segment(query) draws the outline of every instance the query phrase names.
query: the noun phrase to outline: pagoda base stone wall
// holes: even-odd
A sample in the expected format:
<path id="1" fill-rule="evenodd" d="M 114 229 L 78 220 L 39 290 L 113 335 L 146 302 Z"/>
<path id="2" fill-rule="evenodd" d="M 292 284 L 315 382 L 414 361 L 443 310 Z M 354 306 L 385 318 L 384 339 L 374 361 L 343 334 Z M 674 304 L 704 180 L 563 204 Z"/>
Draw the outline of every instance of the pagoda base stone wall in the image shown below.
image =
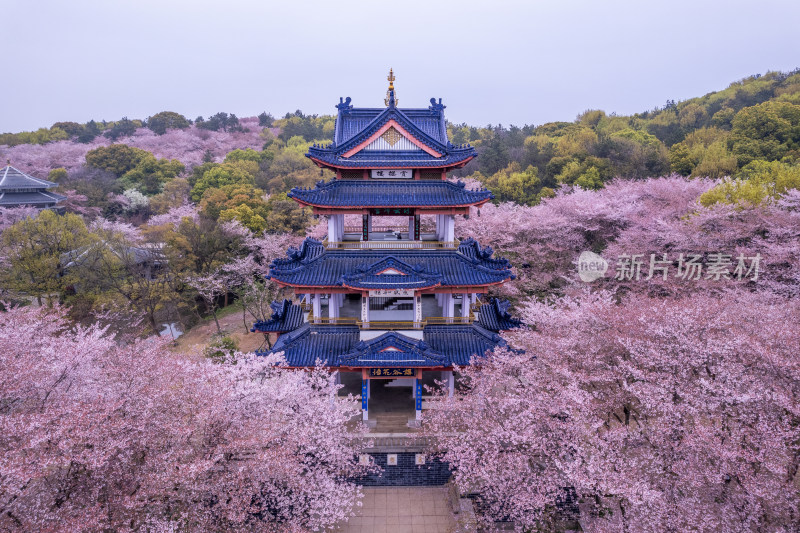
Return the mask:
<path id="1" fill-rule="evenodd" d="M 359 485 L 372 487 L 385 486 L 440 486 L 446 484 L 451 475 L 449 465 L 435 458 L 426 457 L 426 465 L 415 465 L 416 452 L 397 452 L 397 465 L 387 465 L 388 453 L 369 453 L 375 463 L 382 468 L 382 472 L 355 479 Z"/>

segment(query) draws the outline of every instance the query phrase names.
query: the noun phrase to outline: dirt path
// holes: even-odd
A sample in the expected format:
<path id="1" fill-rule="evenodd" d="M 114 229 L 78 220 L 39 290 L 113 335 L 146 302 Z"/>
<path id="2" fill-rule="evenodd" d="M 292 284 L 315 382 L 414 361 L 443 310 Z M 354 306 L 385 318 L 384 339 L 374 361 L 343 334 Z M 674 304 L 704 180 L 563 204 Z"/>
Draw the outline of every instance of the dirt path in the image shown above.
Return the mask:
<path id="1" fill-rule="evenodd" d="M 263 344 L 265 336 L 261 333 L 253 333 L 244 329 L 241 310 L 231 310 L 218 318 L 222 332 L 235 339 L 241 352 L 253 352 Z M 203 351 L 217 331 L 215 322 L 213 318 L 200 323 L 179 337 L 173 350 L 193 357 L 203 357 Z M 248 321 L 248 327 L 252 323 Z"/>

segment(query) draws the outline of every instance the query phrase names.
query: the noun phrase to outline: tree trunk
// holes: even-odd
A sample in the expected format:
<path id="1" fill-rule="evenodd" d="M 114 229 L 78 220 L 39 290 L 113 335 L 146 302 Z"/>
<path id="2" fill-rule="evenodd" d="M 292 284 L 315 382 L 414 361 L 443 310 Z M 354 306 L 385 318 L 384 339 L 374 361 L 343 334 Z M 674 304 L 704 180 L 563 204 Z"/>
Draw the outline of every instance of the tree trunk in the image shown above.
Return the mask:
<path id="1" fill-rule="evenodd" d="M 218 320 L 216 314 L 216 310 L 212 308 L 212 315 L 215 321 L 218 333 L 221 334 L 221 328 Z"/>
<path id="2" fill-rule="evenodd" d="M 149 321 L 153 331 L 155 334 L 159 334 L 159 330 L 157 326 L 155 318 L 153 313 L 148 313 L 148 321 Z"/>

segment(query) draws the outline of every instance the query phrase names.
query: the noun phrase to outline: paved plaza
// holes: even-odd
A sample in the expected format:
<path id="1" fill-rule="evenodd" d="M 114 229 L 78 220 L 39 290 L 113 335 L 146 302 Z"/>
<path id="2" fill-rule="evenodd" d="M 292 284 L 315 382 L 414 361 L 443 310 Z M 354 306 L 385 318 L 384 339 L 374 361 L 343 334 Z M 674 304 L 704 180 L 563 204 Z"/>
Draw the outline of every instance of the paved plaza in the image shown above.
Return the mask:
<path id="1" fill-rule="evenodd" d="M 454 531 L 455 523 L 446 498 L 446 489 L 442 487 L 364 487 L 365 497 L 359 514 L 336 531 L 343 533 L 447 533 Z"/>

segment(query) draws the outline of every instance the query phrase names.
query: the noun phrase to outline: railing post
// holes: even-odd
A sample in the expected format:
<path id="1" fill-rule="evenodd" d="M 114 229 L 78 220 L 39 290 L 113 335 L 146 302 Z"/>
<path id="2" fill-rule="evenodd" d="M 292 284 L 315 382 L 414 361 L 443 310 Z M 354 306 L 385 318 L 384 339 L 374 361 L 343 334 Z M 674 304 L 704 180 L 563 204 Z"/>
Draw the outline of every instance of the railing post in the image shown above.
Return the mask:
<path id="1" fill-rule="evenodd" d="M 415 419 L 420 421 L 422 414 L 422 371 L 418 370 L 414 385 L 415 393 Z"/>
<path id="2" fill-rule="evenodd" d="M 367 370 L 362 368 L 362 386 L 361 390 L 362 402 L 362 421 L 368 421 L 368 403 L 369 385 L 369 381 L 367 377 Z"/>

